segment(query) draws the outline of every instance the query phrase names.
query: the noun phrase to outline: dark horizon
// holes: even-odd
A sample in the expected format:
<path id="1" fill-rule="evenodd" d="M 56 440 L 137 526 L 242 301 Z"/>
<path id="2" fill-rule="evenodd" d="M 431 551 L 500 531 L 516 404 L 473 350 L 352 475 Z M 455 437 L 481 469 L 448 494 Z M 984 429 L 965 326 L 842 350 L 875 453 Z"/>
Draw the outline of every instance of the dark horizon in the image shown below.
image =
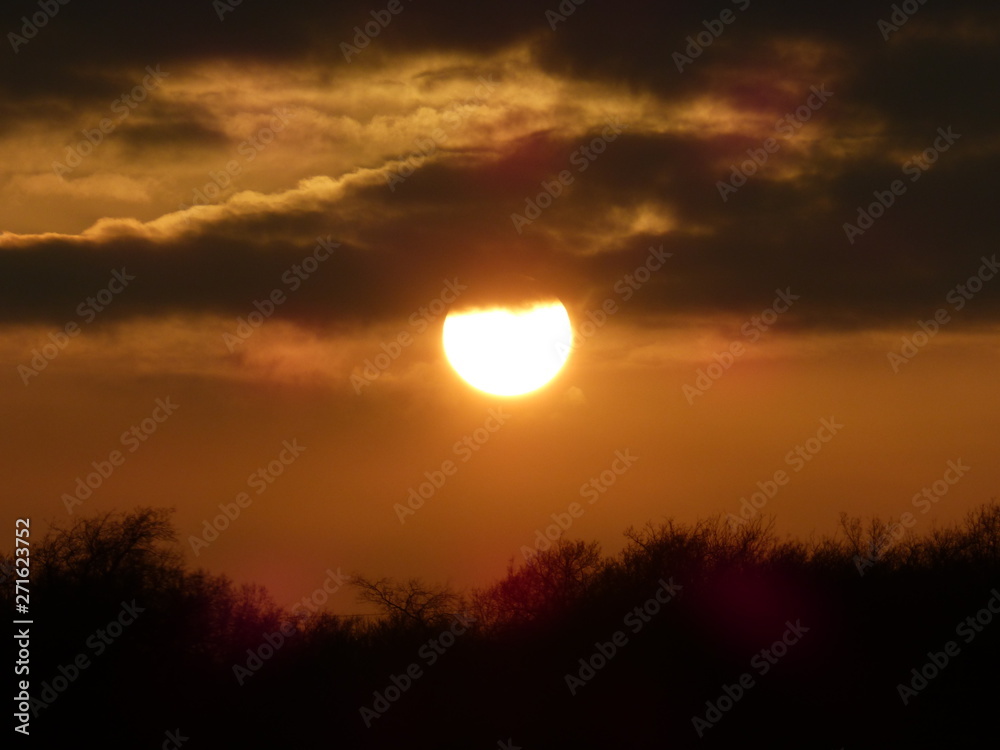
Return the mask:
<path id="1" fill-rule="evenodd" d="M 603 748 L 614 737 L 631 748 L 661 739 L 679 747 L 730 746 L 734 738 L 767 734 L 777 746 L 873 746 L 890 742 L 948 742 L 981 736 L 998 646 L 991 627 L 1000 610 L 1000 506 L 994 500 L 951 528 L 913 538 L 876 519 L 842 517 L 839 537 L 800 541 L 775 538 L 772 520 L 761 516 L 739 523 L 711 517 L 690 525 L 668 522 L 625 531 L 630 544 L 618 555 L 604 556 L 596 543 L 564 538 L 511 565 L 502 579 L 470 592 L 437 583 L 330 572 L 322 587 L 291 609 L 277 606 L 264 590 L 184 565 L 168 509 L 143 508 L 78 520 L 34 546 L 34 616 L 49 623 L 42 645 L 29 641 L 38 686 L 23 715 L 47 743 L 78 736 L 80 720 L 111 699 L 122 713 L 102 732 L 112 747 L 151 743 L 157 725 L 197 746 L 315 741 L 331 734 L 350 747 L 384 747 L 425 736 L 441 747 L 517 742 L 529 747 L 561 742 Z M 322 605 L 346 587 L 379 612 L 376 618 L 332 616 Z M 283 723 L 256 725 L 247 706 L 282 704 Z M 235 726 L 217 716 L 221 704 L 245 717 Z M 904 632 L 874 625 L 884 619 L 911 622 Z M 0 560 L 5 581 L 14 571 L 13 554 Z M 57 613 L 69 605 L 75 616 L 59 621 Z M 531 705 L 546 705 L 548 713 L 532 716 Z M 566 717 L 591 715 L 574 726 Z"/>

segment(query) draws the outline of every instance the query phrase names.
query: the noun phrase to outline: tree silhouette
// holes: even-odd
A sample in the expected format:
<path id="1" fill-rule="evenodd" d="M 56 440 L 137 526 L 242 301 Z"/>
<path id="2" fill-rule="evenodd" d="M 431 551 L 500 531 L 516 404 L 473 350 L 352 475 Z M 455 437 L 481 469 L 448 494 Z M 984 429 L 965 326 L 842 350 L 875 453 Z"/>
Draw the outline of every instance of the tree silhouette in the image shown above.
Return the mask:
<path id="1" fill-rule="evenodd" d="M 392 625 L 408 625 L 432 628 L 450 620 L 460 613 L 462 601 L 460 596 L 446 585 L 430 586 L 417 579 L 410 579 L 404 582 L 398 582 L 390 578 L 370 579 L 360 575 L 353 575 L 350 583 L 357 588 L 359 601 L 375 605 Z"/>
<path id="2" fill-rule="evenodd" d="M 91 517 L 78 518 L 68 527 L 52 526 L 35 551 L 35 561 L 42 579 L 49 577 L 76 585 L 84 585 L 99 581 L 105 584 L 113 582 L 135 586 L 160 586 L 176 581 L 182 569 L 180 552 L 173 545 L 177 537 L 170 520 L 173 509 L 139 508 L 129 513 L 109 512 Z"/>
<path id="3" fill-rule="evenodd" d="M 952 746 L 981 738 L 982 717 L 991 715 L 1000 644 L 986 608 L 1000 581 L 1000 506 L 994 500 L 950 527 L 915 528 L 894 537 L 888 521 L 843 517 L 840 535 L 806 542 L 776 538 L 773 519 L 757 515 L 734 522 L 717 516 L 685 524 L 672 520 L 626 530 L 626 546 L 616 555 L 603 555 L 597 542 L 563 539 L 517 566 L 511 558 L 503 578 L 466 595 L 446 585 L 353 576 L 359 600 L 375 606 L 382 617 L 374 621 L 325 613 L 292 615 L 276 605 L 264 588 L 184 565 L 167 510 L 146 508 L 82 518 L 51 530 L 32 552 L 32 695 L 50 688 L 34 727 L 42 747 L 78 740 L 79 728 L 114 704 L 116 721 L 103 730 L 102 744 L 108 748 L 154 746 L 164 727 L 176 727 L 208 747 L 313 745 L 333 741 L 346 747 L 394 747 L 414 743 L 445 747 L 491 747 L 500 736 L 526 747 L 731 747 L 752 736 L 766 736 L 774 746 L 829 747 Z M 766 675 L 754 672 L 751 660 L 799 620 L 809 631 Z M 937 674 L 908 706 L 900 701 L 898 689 L 931 657 Z M 708 703 L 722 716 L 703 739 L 692 731 L 691 716 L 708 714 Z M 669 578 L 683 586 L 679 596 L 660 606 L 651 598 Z M 752 691 L 719 710 L 748 669 L 755 681 Z M 448 633 L 468 604 L 478 625 L 468 634 Z M 109 628 L 132 601 L 143 611 L 128 627 Z M 373 706 L 379 715 L 370 728 L 358 719 L 359 706 Z M 874 551 L 877 557 L 861 576 L 854 558 Z M 273 726 L 259 719 L 281 705 L 284 719 Z M 0 587 L 0 601 L 13 605 L 13 587 Z M 947 638 L 960 642 L 942 668 Z M 577 680 L 575 693 L 567 691 L 566 674 Z M 0 572 L 15 559 L 0 555 Z M 958 630 L 971 617 L 976 629 Z"/>
<path id="4" fill-rule="evenodd" d="M 516 569 L 512 558 L 509 562 L 505 577 L 494 585 L 473 593 L 473 607 L 479 622 L 486 628 L 497 628 L 543 620 L 565 610 L 582 596 L 601 567 L 600 547 L 597 542 L 570 541 L 560 538 L 552 547 L 536 554 Z"/>

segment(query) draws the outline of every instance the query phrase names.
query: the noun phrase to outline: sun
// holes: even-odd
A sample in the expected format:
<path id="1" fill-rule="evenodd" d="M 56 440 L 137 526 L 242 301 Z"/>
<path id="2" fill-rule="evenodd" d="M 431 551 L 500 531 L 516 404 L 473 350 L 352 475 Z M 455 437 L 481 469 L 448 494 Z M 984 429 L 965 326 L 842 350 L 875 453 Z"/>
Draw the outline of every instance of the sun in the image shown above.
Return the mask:
<path id="1" fill-rule="evenodd" d="M 556 299 L 517 307 L 496 307 L 454 311 L 446 317 L 443 330 L 443 344 L 448 361 L 462 378 L 477 389 L 499 396 L 516 396 L 536 390 L 552 380 L 563 367 L 570 353 L 573 335 L 571 322 L 565 306 Z"/>

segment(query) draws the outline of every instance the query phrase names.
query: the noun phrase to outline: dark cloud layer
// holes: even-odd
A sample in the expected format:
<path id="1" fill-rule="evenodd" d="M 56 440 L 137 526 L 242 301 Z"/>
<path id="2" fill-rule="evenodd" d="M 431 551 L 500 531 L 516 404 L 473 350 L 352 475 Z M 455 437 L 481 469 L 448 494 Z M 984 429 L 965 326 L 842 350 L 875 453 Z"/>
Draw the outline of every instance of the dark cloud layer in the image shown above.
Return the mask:
<path id="1" fill-rule="evenodd" d="M 350 183 L 343 194 L 247 214 L 222 214 L 158 236 L 33 237 L 0 246 L 0 322 L 58 324 L 71 318 L 77 303 L 106 284 L 111 269 L 126 266 L 139 280 L 115 305 L 114 318 L 170 312 L 214 312 L 235 317 L 280 283 L 281 273 L 311 250 L 319 234 L 344 244 L 286 308 L 290 319 L 357 324 L 404 315 L 436 293 L 442 278 L 489 278 L 491 274 L 515 270 L 541 279 L 579 305 L 598 303 L 616 280 L 642 262 L 653 244 L 675 254 L 667 273 L 636 298 L 636 314 L 749 313 L 769 302 L 775 288 L 791 287 L 804 300 L 794 313 L 798 326 L 847 328 L 908 323 L 930 312 L 996 250 L 995 178 L 1000 161 L 996 91 L 1000 26 L 996 10 L 971 2 L 926 5 L 886 42 L 876 24 L 892 12 L 882 3 L 778 4 L 753 0 L 743 12 L 734 4 L 584 3 L 552 33 L 539 4 L 409 3 L 366 53 L 348 67 L 338 46 L 380 6 L 246 2 L 219 20 L 210 2 L 141 6 L 132 3 L 68 4 L 26 46 L 0 54 L 0 129 L 26 128 L 25 119 L 58 117 L 84 106 L 100 112 L 152 62 L 172 70 L 217 61 L 307 65 L 330 72 L 332 86 L 372 72 L 389 57 L 452 50 L 475 57 L 517 42 L 530 43 L 535 63 L 551 75 L 649 97 L 660 105 L 688 107 L 701 96 L 728 107 L 748 125 L 719 133 L 635 127 L 621 135 L 537 221 L 518 234 L 510 220 L 589 138 L 542 131 L 525 140 L 482 144 L 485 151 L 443 151 L 392 192 L 382 183 Z M 811 85 L 828 85 L 835 95 L 769 165 L 723 202 L 717 184 L 771 133 L 750 122 L 755 115 L 770 123 L 803 103 Z M 207 148 L 227 140 L 197 107 L 172 111 L 165 105 L 121 129 L 126 150 Z M 899 178 L 907 190 L 872 228 L 850 243 L 842 226 Z M 681 74 L 672 56 L 723 10 L 731 7 L 736 21 Z M 940 127 L 962 135 L 916 183 L 901 171 L 901 163 L 934 143 Z M 643 207 L 671 218 L 672 229 L 608 232 L 609 216 Z M 965 321 L 995 321 L 1000 311 L 999 281 L 980 292 Z M 4 11 L 2 29 L 14 31 L 36 3 L 13 3 Z M 573 240 L 587 233 L 601 242 L 596 253 Z"/>

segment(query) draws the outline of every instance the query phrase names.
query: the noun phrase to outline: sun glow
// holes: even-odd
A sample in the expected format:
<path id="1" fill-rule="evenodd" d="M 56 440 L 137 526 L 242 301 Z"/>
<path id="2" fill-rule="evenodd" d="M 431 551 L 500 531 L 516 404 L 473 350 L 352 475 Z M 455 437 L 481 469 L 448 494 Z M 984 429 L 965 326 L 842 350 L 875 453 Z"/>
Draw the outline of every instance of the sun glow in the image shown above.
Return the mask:
<path id="1" fill-rule="evenodd" d="M 446 355 L 452 366 L 464 380 L 477 389 L 497 395 L 508 396 L 520 395 L 538 389 L 553 379 L 562 368 L 569 356 L 573 334 L 569 314 L 559 301 L 551 301 L 526 307 L 477 309 L 450 312 L 444 323 L 443 342 Z"/>

